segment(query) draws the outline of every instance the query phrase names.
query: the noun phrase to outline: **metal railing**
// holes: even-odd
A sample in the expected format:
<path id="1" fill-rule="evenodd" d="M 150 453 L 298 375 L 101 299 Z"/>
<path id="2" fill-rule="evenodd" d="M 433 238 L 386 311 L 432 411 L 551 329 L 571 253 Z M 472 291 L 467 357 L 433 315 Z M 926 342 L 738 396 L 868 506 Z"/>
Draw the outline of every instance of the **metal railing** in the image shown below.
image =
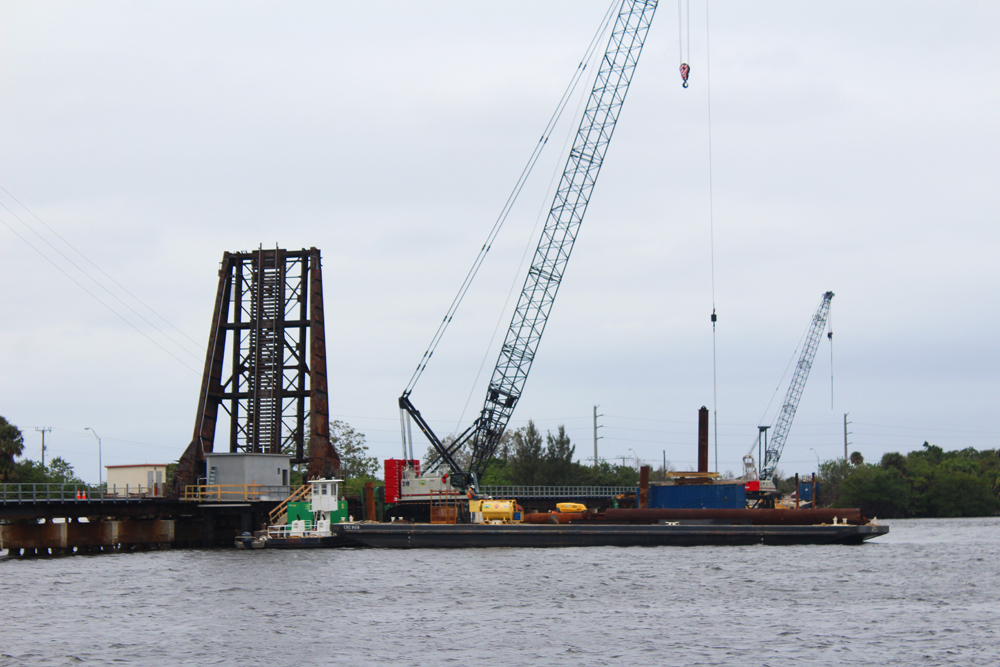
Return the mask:
<path id="1" fill-rule="evenodd" d="M 276 538 L 285 539 L 289 537 L 300 537 L 317 529 L 312 520 L 303 520 L 303 527 L 298 530 L 293 530 L 292 524 L 269 525 L 266 531 L 269 538 Z"/>
<path id="2" fill-rule="evenodd" d="M 480 486 L 480 495 L 502 498 L 613 498 L 621 494 L 635 494 L 637 486 Z"/>
<path id="3" fill-rule="evenodd" d="M 125 498 L 138 498 L 159 497 L 164 495 L 166 490 L 166 485 L 162 483 L 154 486 L 132 485 L 128 484 L 121 486 L 114 484 L 106 489 L 105 495 L 114 497 Z"/>
<path id="4" fill-rule="evenodd" d="M 257 484 L 214 484 L 212 485 L 185 485 L 184 494 L 181 500 L 196 502 L 220 502 L 284 500 L 290 494 L 291 486 L 268 486 Z"/>
<path id="5" fill-rule="evenodd" d="M 285 539 L 299 537 L 324 537 L 333 535 L 332 527 L 339 524 L 332 521 L 328 522 L 321 521 L 315 522 L 311 520 L 302 520 L 302 523 L 297 527 L 291 524 L 271 525 L 267 527 L 266 532 L 268 538 Z M 319 529 L 323 526 L 323 530 Z"/>
<path id="6" fill-rule="evenodd" d="M 307 502 L 311 500 L 311 495 L 312 485 L 307 483 L 302 485 L 291 494 L 269 513 L 269 525 L 283 523 L 287 518 L 287 507 L 290 502 Z"/>
<path id="7" fill-rule="evenodd" d="M 36 503 L 117 502 L 132 501 L 151 497 L 148 487 L 134 487 L 129 491 L 129 487 L 108 491 L 78 483 L 9 483 L 0 485 L 0 504 L 22 503 L 20 504 Z"/>

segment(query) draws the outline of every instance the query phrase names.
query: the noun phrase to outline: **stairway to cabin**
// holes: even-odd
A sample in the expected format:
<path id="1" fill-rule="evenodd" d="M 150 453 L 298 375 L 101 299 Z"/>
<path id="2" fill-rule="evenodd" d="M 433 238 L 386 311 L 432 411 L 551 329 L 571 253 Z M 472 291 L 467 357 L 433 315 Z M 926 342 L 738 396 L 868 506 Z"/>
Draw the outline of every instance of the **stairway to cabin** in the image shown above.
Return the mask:
<path id="1" fill-rule="evenodd" d="M 291 494 L 269 513 L 268 525 L 284 525 L 287 521 L 287 510 L 289 502 L 309 502 L 311 499 L 311 494 L 312 484 L 305 483 Z"/>

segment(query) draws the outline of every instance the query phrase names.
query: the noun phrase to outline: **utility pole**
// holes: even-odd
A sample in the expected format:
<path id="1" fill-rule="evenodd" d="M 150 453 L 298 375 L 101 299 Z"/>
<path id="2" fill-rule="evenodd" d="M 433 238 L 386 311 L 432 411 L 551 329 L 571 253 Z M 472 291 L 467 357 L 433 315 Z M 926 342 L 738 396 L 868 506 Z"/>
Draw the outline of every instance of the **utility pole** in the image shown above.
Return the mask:
<path id="1" fill-rule="evenodd" d="M 45 432 L 51 432 L 52 428 L 50 427 L 35 427 L 36 431 L 41 433 L 41 464 L 43 469 L 45 466 L 45 453 L 46 449 L 45 442 Z"/>
<path id="2" fill-rule="evenodd" d="M 848 449 L 849 445 L 848 438 L 849 433 L 848 428 L 849 423 L 847 419 L 849 413 L 844 413 L 844 459 L 847 460 L 849 459 Z"/>
<path id="3" fill-rule="evenodd" d="M 593 427 L 594 449 L 594 466 L 598 465 L 599 458 L 598 453 L 598 440 L 602 438 L 598 436 L 598 428 L 600 428 L 597 422 L 598 417 L 603 416 L 598 414 L 597 411 L 599 405 L 595 405 L 593 409 Z"/>

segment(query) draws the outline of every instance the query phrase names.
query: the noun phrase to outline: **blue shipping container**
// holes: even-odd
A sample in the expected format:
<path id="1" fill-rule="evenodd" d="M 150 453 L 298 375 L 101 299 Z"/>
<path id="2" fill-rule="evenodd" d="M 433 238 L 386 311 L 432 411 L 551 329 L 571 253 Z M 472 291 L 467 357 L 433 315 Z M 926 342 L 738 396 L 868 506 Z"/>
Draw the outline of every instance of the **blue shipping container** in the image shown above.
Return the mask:
<path id="1" fill-rule="evenodd" d="M 699 508 L 722 509 L 741 509 L 746 507 L 746 496 L 744 484 L 742 482 L 730 484 L 667 485 L 649 487 L 648 507 L 655 509 L 695 509 Z"/>
<path id="2" fill-rule="evenodd" d="M 799 500 L 802 502 L 811 502 L 813 499 L 813 486 L 812 482 L 800 482 L 799 487 Z M 816 485 L 817 491 L 820 485 L 818 482 Z"/>

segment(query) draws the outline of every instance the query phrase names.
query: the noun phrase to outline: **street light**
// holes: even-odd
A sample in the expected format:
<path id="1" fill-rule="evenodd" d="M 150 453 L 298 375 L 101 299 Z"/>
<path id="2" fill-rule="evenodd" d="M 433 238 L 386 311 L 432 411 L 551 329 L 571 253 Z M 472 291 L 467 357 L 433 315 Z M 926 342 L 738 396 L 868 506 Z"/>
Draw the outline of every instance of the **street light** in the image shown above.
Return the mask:
<path id="1" fill-rule="evenodd" d="M 630 448 L 629 451 L 632 452 L 635 457 L 636 463 L 636 469 L 638 473 L 640 466 L 640 461 L 638 456 L 634 450 L 634 449 Z"/>
<path id="2" fill-rule="evenodd" d="M 100 490 L 103 479 L 103 470 L 101 454 L 101 439 L 99 435 L 93 429 L 89 427 L 84 428 L 89 431 L 94 435 L 98 442 L 99 448 L 99 482 L 98 486 Z"/>
<path id="3" fill-rule="evenodd" d="M 810 452 L 811 451 L 816 455 L 817 463 L 817 472 L 818 472 L 820 465 L 820 461 L 819 456 L 815 449 L 814 448 L 810 448 Z"/>

